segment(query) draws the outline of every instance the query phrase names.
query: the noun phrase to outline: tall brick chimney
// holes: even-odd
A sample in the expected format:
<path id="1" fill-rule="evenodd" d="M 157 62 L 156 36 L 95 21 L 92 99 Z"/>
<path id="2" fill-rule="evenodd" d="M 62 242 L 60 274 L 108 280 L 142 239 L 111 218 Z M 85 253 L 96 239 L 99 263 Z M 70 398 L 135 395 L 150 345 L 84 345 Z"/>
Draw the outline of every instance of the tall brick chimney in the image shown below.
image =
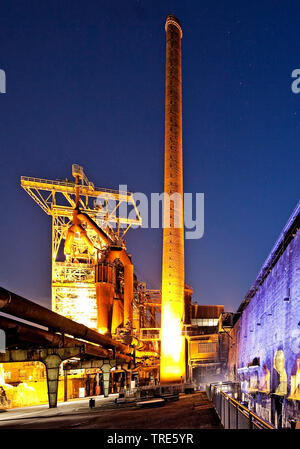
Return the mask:
<path id="1" fill-rule="evenodd" d="M 160 368 L 160 377 L 161 383 L 177 383 L 185 380 L 185 341 L 181 334 L 184 315 L 184 242 L 183 211 L 183 175 L 182 152 L 182 86 L 181 63 L 181 47 L 182 31 L 179 20 L 174 15 L 168 15 L 165 26 L 166 34 L 166 62 L 165 95 L 165 157 L 164 180 L 164 192 L 171 196 L 171 202 L 164 198 L 164 224 L 170 222 L 170 227 L 164 227 L 163 232 L 162 298 L 161 352 Z"/>

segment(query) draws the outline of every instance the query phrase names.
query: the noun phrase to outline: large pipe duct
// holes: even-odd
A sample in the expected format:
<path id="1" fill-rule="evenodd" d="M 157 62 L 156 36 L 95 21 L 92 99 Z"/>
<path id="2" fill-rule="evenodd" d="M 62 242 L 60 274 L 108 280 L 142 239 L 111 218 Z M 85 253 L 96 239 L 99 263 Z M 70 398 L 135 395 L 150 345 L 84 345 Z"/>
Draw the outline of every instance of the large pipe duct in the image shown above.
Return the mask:
<path id="1" fill-rule="evenodd" d="M 0 287 L 0 301 L 8 301 L 1 310 L 3 312 L 32 322 L 73 336 L 108 348 L 115 348 L 121 352 L 130 353 L 131 349 L 127 346 L 107 336 L 104 336 L 82 324 L 73 321 L 31 301 Z"/>
<path id="2" fill-rule="evenodd" d="M 103 335 L 111 333 L 112 329 L 112 313 L 114 294 L 114 284 L 113 279 L 109 281 L 101 278 L 102 272 L 100 268 L 104 262 L 100 262 L 96 267 L 95 272 L 96 293 L 97 301 L 97 329 Z M 107 262 L 112 263 L 119 258 L 124 267 L 124 324 L 133 323 L 133 266 L 131 261 L 126 252 L 123 248 L 115 247 L 110 247 L 106 259 Z M 64 249 L 67 256 L 71 253 L 71 249 L 76 232 L 79 232 L 81 237 L 87 245 L 89 253 L 93 254 L 95 249 L 92 242 L 88 237 L 86 231 L 82 226 L 82 223 L 85 223 L 92 228 L 107 245 L 111 245 L 112 241 L 92 219 L 86 214 L 81 212 L 77 206 L 73 212 L 73 224 L 69 229 L 66 237 Z M 114 316 L 117 317 L 113 324 L 114 331 L 119 324 L 120 306 L 114 305 L 115 311 Z"/>
<path id="3" fill-rule="evenodd" d="M 76 233 L 80 233 L 80 238 L 85 242 L 88 248 L 89 255 L 93 255 L 95 250 L 94 246 L 92 242 L 87 235 L 86 231 L 82 226 L 78 217 L 78 209 L 74 209 L 73 214 L 73 223 L 68 230 L 67 235 L 65 241 L 64 249 L 65 255 L 69 255 L 71 254 L 71 250 L 74 239 Z"/>
<path id="4" fill-rule="evenodd" d="M 91 219 L 88 215 L 80 211 L 79 212 L 77 215 L 77 219 L 78 218 L 80 222 L 84 222 L 88 224 L 98 235 L 98 236 L 104 240 L 106 244 L 111 244 L 112 242 L 111 238 Z"/>
<path id="5" fill-rule="evenodd" d="M 128 362 L 132 361 L 131 357 L 124 354 L 117 353 L 114 355 L 113 351 L 72 338 L 59 334 L 54 333 L 23 323 L 1 316 L 0 317 L 0 328 L 4 329 L 8 334 L 9 339 L 9 333 L 17 334 L 18 340 L 20 340 L 45 346 L 66 347 L 80 347 L 84 346 L 86 354 L 102 358 L 111 359 L 115 356 L 117 360 Z"/>
<path id="6" fill-rule="evenodd" d="M 129 257 L 124 249 L 120 248 L 111 247 L 107 255 L 107 260 L 112 263 L 118 258 L 124 266 L 124 325 L 126 326 L 129 321 L 132 326 L 133 320 L 133 265 Z"/>
<path id="7" fill-rule="evenodd" d="M 113 335 L 117 332 L 117 328 L 122 325 L 123 321 L 124 313 L 124 306 L 120 298 L 116 297 L 114 297 L 113 301 L 112 318 L 111 331 Z"/>
<path id="8" fill-rule="evenodd" d="M 90 255 L 94 254 L 95 249 L 94 245 L 87 235 L 87 231 L 83 228 L 82 223 L 86 224 L 95 231 L 100 238 L 107 244 L 111 244 L 112 240 L 106 234 L 87 214 L 81 212 L 79 208 L 75 208 L 73 212 L 73 223 L 68 230 L 68 232 L 65 240 L 64 251 L 67 256 L 71 253 L 71 249 L 76 231 L 80 234 L 81 239 L 86 243 Z"/>
<path id="9" fill-rule="evenodd" d="M 86 243 L 90 255 L 93 255 L 95 250 L 94 246 L 92 242 L 87 235 L 86 230 L 82 227 L 82 223 L 86 223 L 107 243 L 109 240 L 105 233 L 91 220 L 89 216 L 81 212 L 76 208 L 73 212 L 73 223 L 68 230 L 67 235 L 65 240 L 64 251 L 66 255 L 70 255 L 72 246 L 76 232 L 80 233 L 80 238 Z"/>
<path id="10" fill-rule="evenodd" d="M 131 261 L 125 250 L 120 247 L 110 247 L 104 261 L 99 263 L 95 268 L 95 276 L 97 300 L 97 327 L 99 332 L 103 334 L 110 333 L 111 330 L 114 331 L 118 325 L 120 310 L 120 304 L 115 305 L 114 296 L 114 282 L 113 275 L 108 275 L 108 267 L 113 267 L 115 260 L 119 259 L 124 267 L 124 317 L 123 322 L 125 326 L 130 322 L 132 326 L 133 316 L 133 266 Z M 112 322 L 113 305 L 115 310 L 114 317 L 116 321 Z"/>
<path id="11" fill-rule="evenodd" d="M 71 255 L 71 249 L 76 231 L 80 234 L 81 239 L 86 243 L 90 255 L 93 255 L 95 250 L 94 246 L 92 242 L 89 238 L 85 229 L 81 225 L 81 223 L 86 223 L 107 243 L 111 240 L 96 223 L 86 214 L 80 211 L 80 179 L 82 182 L 85 178 L 84 172 L 82 167 L 77 164 L 72 164 L 72 173 L 75 179 L 75 208 L 73 211 L 73 222 L 71 226 L 68 230 L 66 238 L 64 247 L 65 255 Z"/>
<path id="12" fill-rule="evenodd" d="M 4 308 L 10 301 L 11 299 L 10 294 L 9 296 L 2 298 L 0 296 L 0 310 Z"/>
<path id="13" fill-rule="evenodd" d="M 112 317 L 112 309 L 114 297 L 114 284 L 115 282 L 114 265 L 110 263 L 105 262 L 101 262 L 95 266 L 95 280 L 96 288 L 97 310 L 97 331 L 104 335 L 110 333 Z"/>
<path id="14" fill-rule="evenodd" d="M 165 23 L 166 37 L 166 63 L 165 86 L 165 156 L 164 179 L 164 192 L 170 196 L 170 201 L 164 196 L 164 205 L 163 254 L 162 275 L 161 340 L 160 383 L 181 382 L 185 376 L 185 342 L 181 334 L 184 315 L 184 239 L 183 216 L 183 178 L 182 155 L 182 110 L 181 45 L 182 31 L 179 21 L 175 16 L 169 15 Z"/>

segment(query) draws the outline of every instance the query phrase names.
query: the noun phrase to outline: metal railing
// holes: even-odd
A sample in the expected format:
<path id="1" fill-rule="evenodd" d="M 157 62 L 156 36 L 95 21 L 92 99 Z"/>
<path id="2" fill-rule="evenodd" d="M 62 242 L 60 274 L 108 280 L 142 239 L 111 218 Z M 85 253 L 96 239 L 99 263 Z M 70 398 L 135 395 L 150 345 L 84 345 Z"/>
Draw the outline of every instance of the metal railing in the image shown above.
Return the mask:
<path id="1" fill-rule="evenodd" d="M 49 188 L 49 185 L 55 185 L 53 186 L 63 187 L 61 186 L 67 187 L 74 188 L 75 184 L 75 181 L 67 180 L 69 181 L 63 180 L 52 180 L 41 178 L 31 177 L 25 176 L 21 176 L 21 185 L 24 184 L 29 187 L 33 187 L 33 184 L 43 184 Z M 92 190 L 96 193 L 102 192 L 105 193 L 119 194 L 127 196 L 131 196 L 133 192 L 125 191 L 121 191 L 114 189 L 95 187 L 93 183 L 89 181 L 88 185 L 83 184 L 82 186 L 80 183 L 80 189 L 84 192 L 87 190 Z"/>
<path id="2" fill-rule="evenodd" d="M 260 417 L 243 405 L 224 392 L 215 385 L 211 385 L 208 391 L 209 398 L 212 402 L 224 428 L 229 429 L 275 429 L 275 427 Z"/>

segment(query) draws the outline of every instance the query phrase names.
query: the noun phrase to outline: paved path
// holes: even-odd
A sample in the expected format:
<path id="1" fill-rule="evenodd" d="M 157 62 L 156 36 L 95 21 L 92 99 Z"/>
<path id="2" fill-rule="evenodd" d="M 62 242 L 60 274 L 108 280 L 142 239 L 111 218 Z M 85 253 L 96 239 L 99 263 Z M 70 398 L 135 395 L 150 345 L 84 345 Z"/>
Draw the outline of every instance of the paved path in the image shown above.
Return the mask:
<path id="1" fill-rule="evenodd" d="M 90 411 L 89 406 L 89 398 L 84 398 L 82 399 L 74 399 L 67 402 L 59 402 L 57 408 L 49 409 L 48 403 L 46 404 L 35 406 L 26 406 L 28 407 L 9 409 L 4 411 L 0 409 L 0 427 L 2 424 L 2 422 L 32 417 L 40 418 L 49 417 L 65 414 L 77 413 Z M 101 394 L 100 396 L 94 397 L 97 409 L 104 407 L 108 409 L 112 407 L 115 408 L 114 399 L 118 397 L 118 394 L 113 394 L 108 397 L 110 398 L 105 398 Z"/>
<path id="2" fill-rule="evenodd" d="M 57 409 L 47 409 L 46 406 L 32 407 L 7 411 L 0 414 L 0 429 L 8 428 L 37 429 L 69 429 L 73 428 L 84 429 L 179 429 L 217 429 L 222 427 L 211 402 L 207 398 L 206 393 L 202 392 L 191 395 L 181 396 L 179 401 L 169 402 L 162 406 L 158 407 L 144 408 L 120 406 L 114 403 L 115 394 L 108 398 L 98 397 L 96 401 L 96 407 L 90 412 L 87 399 L 65 403 L 61 403 Z"/>

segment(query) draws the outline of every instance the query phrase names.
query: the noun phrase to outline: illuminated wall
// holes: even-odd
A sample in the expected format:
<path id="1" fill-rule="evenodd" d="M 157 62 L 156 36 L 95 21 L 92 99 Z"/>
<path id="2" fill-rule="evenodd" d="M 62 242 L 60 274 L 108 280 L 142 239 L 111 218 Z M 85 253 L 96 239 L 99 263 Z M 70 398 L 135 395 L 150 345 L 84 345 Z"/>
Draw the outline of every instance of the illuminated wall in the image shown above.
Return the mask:
<path id="1" fill-rule="evenodd" d="M 237 378 L 248 383 L 250 389 L 264 393 L 272 393 L 284 402 L 284 419 L 288 422 L 288 399 L 300 399 L 300 229 L 290 235 L 291 240 L 269 272 L 266 278 L 242 313 L 231 332 L 228 366 L 231 378 Z"/>

